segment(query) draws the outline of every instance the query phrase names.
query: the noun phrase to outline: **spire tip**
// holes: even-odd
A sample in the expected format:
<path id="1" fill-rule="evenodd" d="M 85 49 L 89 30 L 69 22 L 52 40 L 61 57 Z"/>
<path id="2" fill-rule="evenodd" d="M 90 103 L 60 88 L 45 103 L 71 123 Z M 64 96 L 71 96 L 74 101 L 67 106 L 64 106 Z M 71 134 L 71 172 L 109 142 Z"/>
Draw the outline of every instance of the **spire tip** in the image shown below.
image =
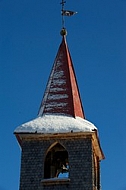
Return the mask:
<path id="1" fill-rule="evenodd" d="M 61 36 L 66 36 L 67 34 L 67 30 L 64 28 L 62 28 L 60 32 Z"/>

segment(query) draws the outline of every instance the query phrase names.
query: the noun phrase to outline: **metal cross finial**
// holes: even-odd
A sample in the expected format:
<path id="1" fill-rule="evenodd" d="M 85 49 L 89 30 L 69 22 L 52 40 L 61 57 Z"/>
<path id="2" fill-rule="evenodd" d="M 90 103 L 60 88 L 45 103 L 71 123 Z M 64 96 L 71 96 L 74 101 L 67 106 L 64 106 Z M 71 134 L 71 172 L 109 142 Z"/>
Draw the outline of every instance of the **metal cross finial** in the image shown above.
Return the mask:
<path id="1" fill-rule="evenodd" d="M 62 18 L 62 26 L 64 29 L 64 22 L 65 24 L 63 12 L 64 10 L 64 6 L 66 2 L 67 1 L 62 0 L 62 2 L 60 3 L 62 6 L 61 12 Z"/>
<path id="2" fill-rule="evenodd" d="M 63 1 L 60 3 L 62 6 L 61 12 L 62 18 L 62 28 L 65 29 L 64 24 L 65 26 L 65 21 L 64 16 L 71 16 L 77 13 L 77 12 L 69 10 L 64 10 L 64 6 L 66 2 L 65 0 L 61 0 Z"/>
<path id="3" fill-rule="evenodd" d="M 62 2 L 60 3 L 62 6 L 62 10 L 64 10 L 64 6 L 66 2 L 67 1 L 62 0 Z"/>

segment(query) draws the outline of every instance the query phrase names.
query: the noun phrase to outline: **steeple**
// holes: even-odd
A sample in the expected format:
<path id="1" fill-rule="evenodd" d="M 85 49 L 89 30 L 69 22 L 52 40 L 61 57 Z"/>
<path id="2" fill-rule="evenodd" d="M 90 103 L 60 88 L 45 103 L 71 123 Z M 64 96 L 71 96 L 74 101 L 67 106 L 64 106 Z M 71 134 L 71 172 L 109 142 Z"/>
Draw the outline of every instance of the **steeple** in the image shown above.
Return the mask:
<path id="1" fill-rule="evenodd" d="M 85 118 L 83 110 L 81 101 L 78 87 L 75 74 L 71 57 L 68 46 L 67 47 L 66 36 L 66 31 L 67 30 L 63 29 L 61 30 L 62 40 L 57 55 L 55 59 L 51 73 L 48 82 L 45 92 L 39 111 L 38 116 L 42 116 L 44 114 L 54 114 L 65 115 L 69 115 L 73 117 L 80 117 L 84 119 Z"/>
<path id="2" fill-rule="evenodd" d="M 72 190 L 74 189 L 79 190 L 100 190 L 100 162 L 104 157 L 100 144 L 97 127 L 92 123 L 86 120 L 85 117 L 80 96 L 76 78 L 70 53 L 66 40 L 67 31 L 64 27 L 64 17 L 65 15 L 69 16 L 75 13 L 71 11 L 67 11 L 63 9 L 65 1 L 62 0 L 62 7 L 63 27 L 61 31 L 62 39 L 52 69 L 38 114 L 36 118 L 19 126 L 15 129 L 14 133 L 20 145 L 22 150 L 21 165 L 20 190 L 29 190 L 39 189 L 44 190 L 48 189 L 63 190 L 67 189 Z"/>

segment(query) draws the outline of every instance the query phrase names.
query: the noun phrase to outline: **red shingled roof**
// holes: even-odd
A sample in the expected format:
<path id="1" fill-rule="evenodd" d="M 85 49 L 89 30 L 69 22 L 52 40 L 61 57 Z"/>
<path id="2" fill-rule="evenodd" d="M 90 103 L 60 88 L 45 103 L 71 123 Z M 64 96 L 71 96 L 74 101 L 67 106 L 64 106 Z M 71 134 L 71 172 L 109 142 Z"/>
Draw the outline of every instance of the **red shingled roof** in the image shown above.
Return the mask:
<path id="1" fill-rule="evenodd" d="M 38 116 L 42 116 L 44 114 L 62 114 L 69 115 L 75 117 L 77 116 L 85 119 L 85 118 L 81 101 L 78 88 L 73 66 L 72 61 L 69 50 L 67 46 L 66 39 L 64 35 L 61 43 L 56 57 L 54 63 L 48 82 L 45 92 L 39 111 Z"/>

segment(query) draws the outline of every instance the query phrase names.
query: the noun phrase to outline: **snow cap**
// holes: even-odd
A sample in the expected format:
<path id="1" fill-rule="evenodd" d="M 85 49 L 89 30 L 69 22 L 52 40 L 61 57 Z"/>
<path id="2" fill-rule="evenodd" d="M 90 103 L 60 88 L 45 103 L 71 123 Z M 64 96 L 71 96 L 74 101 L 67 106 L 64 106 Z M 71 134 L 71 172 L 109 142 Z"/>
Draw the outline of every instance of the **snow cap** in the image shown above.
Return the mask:
<path id="1" fill-rule="evenodd" d="M 47 115 L 47 114 L 40 117 L 39 117 L 20 126 L 16 128 L 15 133 L 41 133 L 45 134 L 54 133 L 61 133 L 78 132 L 91 132 L 98 129 L 92 123 L 86 120 L 79 117 L 74 118 L 69 116 L 61 115 Z"/>

